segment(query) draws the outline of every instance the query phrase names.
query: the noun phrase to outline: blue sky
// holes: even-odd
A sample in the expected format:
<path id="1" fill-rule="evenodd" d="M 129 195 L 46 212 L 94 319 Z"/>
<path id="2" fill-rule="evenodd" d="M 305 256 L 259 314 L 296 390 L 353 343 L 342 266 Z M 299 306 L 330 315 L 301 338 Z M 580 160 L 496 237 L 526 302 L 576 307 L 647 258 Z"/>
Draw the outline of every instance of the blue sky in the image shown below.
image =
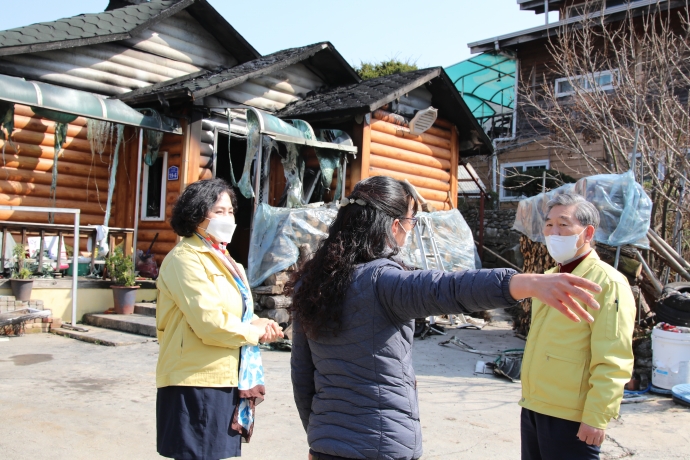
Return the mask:
<path id="1" fill-rule="evenodd" d="M 391 58 L 416 62 L 419 67 L 448 66 L 470 57 L 467 43 L 543 24 L 544 16 L 519 10 L 516 0 L 399 0 L 392 2 L 377 0 L 349 0 L 345 1 L 323 0 L 252 0 L 246 1 L 224 0 L 208 0 L 261 54 L 323 41 L 331 41 L 349 63 L 356 66 L 362 61 L 376 62 Z M 86 13 L 103 11 L 108 0 L 72 0 L 66 1 L 44 0 L 0 0 L 0 30 Z M 551 21 L 557 18 L 551 12 Z"/>

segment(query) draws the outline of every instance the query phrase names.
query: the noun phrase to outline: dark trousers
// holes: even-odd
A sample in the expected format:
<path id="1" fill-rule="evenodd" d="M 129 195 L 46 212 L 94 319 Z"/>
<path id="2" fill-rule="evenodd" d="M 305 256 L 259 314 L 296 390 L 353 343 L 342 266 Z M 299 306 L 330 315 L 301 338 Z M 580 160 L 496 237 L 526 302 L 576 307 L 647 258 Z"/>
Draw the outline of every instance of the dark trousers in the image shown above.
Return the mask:
<path id="1" fill-rule="evenodd" d="M 540 414 L 523 408 L 521 416 L 521 460 L 600 460 L 600 447 L 589 445 L 577 437 L 580 423 Z"/>

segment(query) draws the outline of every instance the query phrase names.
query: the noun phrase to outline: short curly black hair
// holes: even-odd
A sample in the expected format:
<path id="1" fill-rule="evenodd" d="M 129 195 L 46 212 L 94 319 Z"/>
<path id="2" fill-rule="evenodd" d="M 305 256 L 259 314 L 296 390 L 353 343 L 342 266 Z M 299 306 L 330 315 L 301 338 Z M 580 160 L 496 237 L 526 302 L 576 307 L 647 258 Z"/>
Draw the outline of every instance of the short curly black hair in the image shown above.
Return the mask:
<path id="1" fill-rule="evenodd" d="M 217 178 L 215 179 L 202 180 L 190 184 L 179 197 L 173 208 L 170 224 L 175 233 L 184 237 L 191 237 L 201 223 L 207 216 L 209 211 L 215 204 L 223 193 L 227 193 L 231 200 L 233 208 L 236 213 L 237 205 L 237 201 L 236 196 L 230 185 L 223 179 Z"/>

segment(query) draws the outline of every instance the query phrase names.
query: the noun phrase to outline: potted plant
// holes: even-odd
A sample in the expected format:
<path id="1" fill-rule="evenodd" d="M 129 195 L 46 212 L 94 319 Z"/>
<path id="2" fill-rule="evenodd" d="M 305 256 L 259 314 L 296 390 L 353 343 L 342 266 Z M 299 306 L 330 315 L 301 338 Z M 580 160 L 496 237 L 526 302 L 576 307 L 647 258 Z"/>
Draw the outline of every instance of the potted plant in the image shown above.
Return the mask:
<path id="1" fill-rule="evenodd" d="M 26 253 L 25 255 L 26 246 L 22 244 L 17 244 L 13 250 L 13 254 L 17 262 L 17 269 L 12 271 L 11 280 L 10 279 L 12 293 L 17 300 L 24 301 L 29 301 L 30 299 L 33 286 L 32 271 L 25 267 Z"/>
<path id="2" fill-rule="evenodd" d="M 116 248 L 113 252 L 106 257 L 105 262 L 106 268 L 111 279 L 115 284 L 110 287 L 113 291 L 114 309 L 116 314 L 132 314 L 134 310 L 136 291 L 139 287 L 135 282 L 135 277 L 134 266 L 131 258 L 125 256 L 121 248 Z"/>

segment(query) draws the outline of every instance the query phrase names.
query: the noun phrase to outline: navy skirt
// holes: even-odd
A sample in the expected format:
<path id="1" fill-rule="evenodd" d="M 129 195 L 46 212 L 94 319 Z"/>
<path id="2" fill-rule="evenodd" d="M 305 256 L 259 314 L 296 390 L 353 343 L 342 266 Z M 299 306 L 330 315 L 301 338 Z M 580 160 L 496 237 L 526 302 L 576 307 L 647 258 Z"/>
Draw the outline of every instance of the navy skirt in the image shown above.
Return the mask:
<path id="1" fill-rule="evenodd" d="M 239 401 L 237 387 L 220 388 L 180 386 L 169 386 L 158 389 L 156 406 L 157 424 L 157 448 L 159 455 L 180 460 L 217 460 L 241 456 L 241 435 L 231 428 L 233 414 Z"/>

